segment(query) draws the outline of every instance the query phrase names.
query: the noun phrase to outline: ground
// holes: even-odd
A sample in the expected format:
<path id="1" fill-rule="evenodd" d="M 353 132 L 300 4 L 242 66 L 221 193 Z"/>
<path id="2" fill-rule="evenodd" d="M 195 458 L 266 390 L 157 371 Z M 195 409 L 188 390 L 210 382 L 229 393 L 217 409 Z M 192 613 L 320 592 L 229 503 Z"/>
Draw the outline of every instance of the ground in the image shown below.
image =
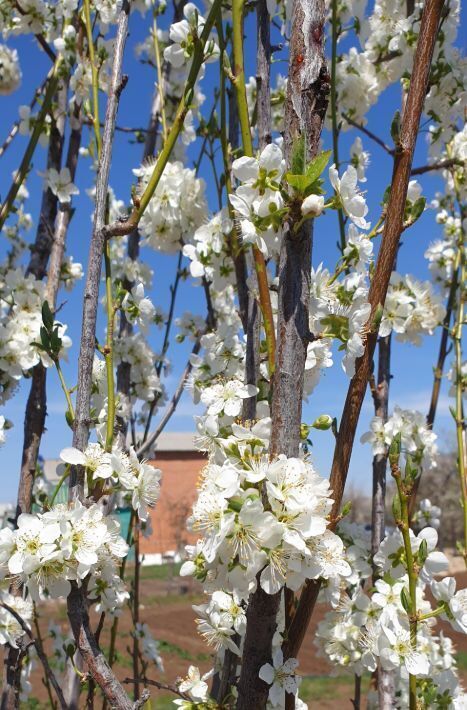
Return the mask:
<path id="1" fill-rule="evenodd" d="M 204 601 L 200 589 L 192 580 L 179 580 L 176 569 L 167 566 L 142 569 L 140 620 L 148 624 L 153 634 L 159 641 L 166 671 L 163 675 L 155 668 L 147 672 L 148 677 L 172 685 L 177 677 L 186 675 L 189 664 L 197 665 L 203 672 L 211 667 L 210 653 L 203 640 L 197 635 L 194 622 L 196 615 L 190 605 Z M 322 710 L 351 709 L 354 690 L 354 676 L 342 674 L 332 677 L 332 669 L 324 659 L 317 656 L 313 641 L 315 627 L 326 611 L 325 607 L 318 606 L 300 654 L 300 672 L 304 677 L 300 695 L 310 707 Z M 131 621 L 129 613 L 125 613 L 119 621 L 117 646 L 118 654 L 115 670 L 120 681 L 132 676 L 132 662 L 129 650 L 132 640 L 130 635 Z M 45 690 L 41 682 L 40 668 L 36 668 L 32 677 L 33 692 L 29 700 L 23 706 L 24 710 L 43 710 L 50 707 Z M 467 637 L 454 632 L 448 624 L 442 624 L 447 635 L 451 636 L 456 644 L 459 669 L 465 685 L 467 685 Z M 51 603 L 41 607 L 40 625 L 45 633 L 50 619 L 66 627 L 65 604 Z M 152 708 L 159 710 L 174 709 L 171 696 L 164 691 L 151 689 Z M 457 574 L 458 588 L 467 587 L 467 573 Z M 109 634 L 107 630 L 102 633 L 101 644 L 104 650 L 108 650 Z M 368 687 L 369 679 L 364 678 L 363 691 Z M 101 707 L 100 700 L 95 703 L 96 709 Z"/>

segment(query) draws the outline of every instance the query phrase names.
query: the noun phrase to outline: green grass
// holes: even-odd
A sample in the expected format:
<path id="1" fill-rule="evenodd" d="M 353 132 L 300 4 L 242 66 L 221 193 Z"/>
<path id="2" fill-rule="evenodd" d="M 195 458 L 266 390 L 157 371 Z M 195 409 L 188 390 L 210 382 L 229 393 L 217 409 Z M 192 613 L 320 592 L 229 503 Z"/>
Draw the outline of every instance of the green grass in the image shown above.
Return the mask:
<path id="1" fill-rule="evenodd" d="M 308 702 L 333 699 L 342 695 L 344 689 L 348 694 L 349 699 L 353 697 L 354 683 L 354 677 L 350 674 L 332 677 L 328 676 L 307 677 L 302 680 L 299 693 L 300 697 L 303 701 Z M 363 676 L 362 681 L 362 694 L 367 693 L 370 679 L 369 676 Z"/>
<path id="2" fill-rule="evenodd" d="M 326 700 L 330 700 L 341 698 L 343 691 L 347 693 L 349 700 L 353 697 L 354 683 L 354 678 L 351 674 L 332 677 L 326 676 L 308 677 L 304 678 L 300 686 L 300 698 L 306 702 L 311 703 Z M 173 699 L 177 696 L 161 695 L 156 691 L 152 693 L 151 703 L 153 710 L 174 710 Z M 362 677 L 362 695 L 368 692 L 370 679 L 369 675 Z M 320 707 L 316 705 L 310 707 Z"/>
<path id="3" fill-rule="evenodd" d="M 175 579 L 179 577 L 179 572 L 181 567 L 181 563 L 175 564 L 168 564 L 145 566 L 141 566 L 140 577 L 143 580 L 156 580 L 167 581 L 171 579 Z M 133 566 L 130 562 L 127 567 L 125 578 L 127 579 L 131 579 L 133 575 Z"/>
<path id="4" fill-rule="evenodd" d="M 196 661 L 200 662 L 209 660 L 211 657 L 211 655 L 207 653 L 202 653 L 192 654 L 179 646 L 165 640 L 159 640 L 159 649 L 162 655 L 165 653 L 173 654 L 178 656 L 183 659 L 189 661 Z"/>
<path id="5" fill-rule="evenodd" d="M 457 663 L 459 670 L 467 670 L 467 651 L 458 651 L 455 655 Z"/>

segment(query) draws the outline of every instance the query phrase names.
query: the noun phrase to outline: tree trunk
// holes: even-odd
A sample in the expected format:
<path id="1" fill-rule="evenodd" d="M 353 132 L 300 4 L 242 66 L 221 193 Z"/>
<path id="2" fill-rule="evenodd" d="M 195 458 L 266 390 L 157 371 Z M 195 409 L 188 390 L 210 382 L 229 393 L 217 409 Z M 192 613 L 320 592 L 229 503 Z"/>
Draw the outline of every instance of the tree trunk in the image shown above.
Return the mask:
<path id="1" fill-rule="evenodd" d="M 295 204 L 285 229 L 280 253 L 277 341 L 273 387 L 271 457 L 282 453 L 289 457 L 297 456 L 299 452 L 304 372 L 309 332 L 309 303 L 312 235 L 308 224 L 294 234 L 291 227 L 300 219 L 300 204 Z M 325 16 L 325 6 L 323 0 L 295 0 L 293 8 L 284 138 L 286 160 L 289 167 L 293 150 L 302 136 L 306 136 L 306 156 L 308 160 L 317 154 L 323 121 L 327 105 L 329 86 L 323 47 L 323 28 Z M 245 638 L 241 674 L 238 687 L 238 710 L 262 709 L 267 705 L 268 687 L 259 677 L 260 667 L 271 660 L 272 639 L 276 629 L 276 620 L 281 594 L 269 595 L 259 587 L 250 598 L 247 613 L 247 628 Z M 299 55 L 303 61 L 296 61 Z"/>

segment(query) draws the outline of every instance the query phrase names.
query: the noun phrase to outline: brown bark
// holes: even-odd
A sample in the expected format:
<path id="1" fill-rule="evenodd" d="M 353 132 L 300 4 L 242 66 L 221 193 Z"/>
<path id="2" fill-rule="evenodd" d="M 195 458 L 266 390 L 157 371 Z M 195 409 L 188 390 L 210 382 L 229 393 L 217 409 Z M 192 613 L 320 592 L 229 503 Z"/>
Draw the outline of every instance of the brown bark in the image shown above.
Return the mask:
<path id="1" fill-rule="evenodd" d="M 259 0 L 257 7 L 257 69 L 256 73 L 257 91 L 256 109 L 257 117 L 258 145 L 260 151 L 271 142 L 270 74 L 271 51 L 270 40 L 270 19 L 265 0 Z M 260 343 L 261 313 L 254 292 L 258 287 L 254 269 L 250 268 L 250 280 L 256 284 L 248 293 L 248 311 L 246 333 L 245 380 L 247 384 L 257 385 L 259 376 L 260 364 Z M 244 400 L 242 414 L 243 420 L 254 420 L 256 416 L 256 404 L 257 398 L 256 395 Z"/>
<path id="2" fill-rule="evenodd" d="M 90 247 L 84 297 L 82 326 L 79 361 L 73 441 L 73 446 L 81 450 L 85 449 L 88 440 L 90 420 L 90 401 L 92 385 L 92 371 L 95 346 L 97 311 L 99 295 L 100 278 L 105 238 L 103 229 L 106 217 L 109 176 L 116 116 L 121 91 L 123 87 L 122 78 L 123 55 L 128 27 L 129 3 L 125 0 L 119 14 L 117 34 L 115 41 L 114 58 L 105 119 L 100 160 L 96 184 L 96 195 L 92 237 Z M 81 467 L 72 467 L 70 475 L 70 498 L 82 498 L 84 494 L 84 472 Z"/>
<path id="3" fill-rule="evenodd" d="M 370 326 L 374 321 L 376 313 L 384 303 L 402 229 L 407 190 L 418 132 L 428 81 L 432 57 L 444 0 L 427 0 L 423 10 L 419 37 L 415 55 L 412 76 L 402 123 L 400 144 L 396 153 L 386 219 L 381 246 L 370 288 L 369 299 L 371 306 Z M 334 501 L 331 517 L 335 518 L 339 511 L 346 481 L 356 429 L 370 373 L 378 333 L 372 328 L 368 335 L 364 355 L 356 362 L 356 372 L 350 383 L 337 436 L 330 480 Z M 298 607 L 289 630 L 287 651 L 290 656 L 296 656 L 302 644 L 316 601 L 320 586 L 319 582 L 310 581 L 304 586 Z"/>
<path id="4" fill-rule="evenodd" d="M 82 329 L 79 362 L 73 441 L 73 446 L 81 450 L 85 449 L 89 436 L 90 402 L 92 379 L 92 369 L 95 347 L 96 325 L 101 268 L 104 246 L 104 226 L 106 217 L 109 176 L 116 117 L 120 95 L 124 84 L 122 73 L 123 55 L 128 30 L 129 2 L 124 0 L 118 19 L 114 50 L 114 57 L 106 110 L 101 152 L 96 184 L 96 197 L 92 236 L 89 254 L 87 274 L 84 297 Z M 85 587 L 77 588 L 75 584 L 67 600 L 67 610 L 75 641 L 82 657 L 93 679 L 100 687 L 107 701 L 111 704 L 123 710 L 131 708 L 132 703 L 113 673 L 93 634 L 89 621 Z M 84 472 L 81 467 L 71 467 L 69 496 L 71 500 L 84 498 Z"/>
<path id="5" fill-rule="evenodd" d="M 387 452 L 373 456 L 373 479 L 371 547 L 372 559 L 376 553 L 385 535 L 386 473 L 387 467 Z M 378 375 L 373 397 L 376 415 L 386 422 L 388 418 L 391 351 L 391 335 L 379 339 Z M 380 665 L 376 673 L 379 707 L 383 710 L 391 710 L 394 705 L 395 686 L 394 681 L 394 672 L 385 670 Z M 374 567 L 373 574 L 373 582 L 379 577 Z"/>
<path id="6" fill-rule="evenodd" d="M 372 558 L 376 553 L 385 533 L 385 507 L 387 454 L 380 454 L 373 457 L 373 483 L 372 528 L 371 544 Z M 375 415 L 381 418 L 385 423 L 388 418 L 390 371 L 391 341 L 391 335 L 379 339 L 378 378 L 373 396 L 375 409 Z"/>
<path id="7" fill-rule="evenodd" d="M 296 233 L 292 231 L 293 224 L 300 219 L 300 204 L 293 206 L 290 221 L 285 227 L 280 256 L 279 279 L 277 344 L 273 385 L 271 457 L 283 453 L 288 457 L 298 455 L 299 451 L 304 368 L 308 343 L 309 323 L 308 306 L 309 302 L 312 235 L 307 224 Z M 284 139 L 286 158 L 288 165 L 298 140 L 305 136 L 307 160 L 314 157 L 319 149 L 319 139 L 326 109 L 329 86 L 323 44 L 323 28 L 325 16 L 325 6 L 323 0 L 295 0 L 293 10 Z M 258 584 L 258 589 L 250 598 L 247 613 L 247 627 L 244 645 L 241 674 L 238 687 L 238 710 L 266 707 L 269 687 L 259 677 L 259 669 L 271 659 L 272 640 L 276 627 L 276 619 L 281 594 L 267 595 Z"/>

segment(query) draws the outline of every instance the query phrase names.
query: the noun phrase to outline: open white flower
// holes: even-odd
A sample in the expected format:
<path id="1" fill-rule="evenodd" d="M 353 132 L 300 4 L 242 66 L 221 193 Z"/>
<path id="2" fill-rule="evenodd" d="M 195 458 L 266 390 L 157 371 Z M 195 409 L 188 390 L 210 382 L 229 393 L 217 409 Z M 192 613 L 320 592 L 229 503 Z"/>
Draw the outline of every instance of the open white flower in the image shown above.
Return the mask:
<path id="1" fill-rule="evenodd" d="M 362 194 L 357 190 L 357 181 L 358 179 L 357 172 L 351 164 L 340 178 L 334 163 L 329 169 L 329 175 L 331 183 L 340 201 L 344 211 L 355 225 L 364 230 L 369 229 L 370 223 L 366 222 L 365 217 L 369 211 L 365 200 Z"/>
<path id="2" fill-rule="evenodd" d="M 79 190 L 73 183 L 71 179 L 70 171 L 66 166 L 59 171 L 53 168 L 49 168 L 45 174 L 46 184 L 61 203 L 69 203 L 71 200 L 71 196 L 79 194 Z"/>
<path id="3" fill-rule="evenodd" d="M 164 50 L 164 58 L 177 69 L 181 67 L 192 58 L 195 48 L 195 36 L 199 37 L 203 30 L 205 24 L 205 20 L 201 15 L 197 7 L 192 3 L 187 3 L 183 11 L 185 19 L 170 25 L 169 36 L 173 43 Z M 214 61 L 219 55 L 219 49 L 212 39 L 206 44 L 204 62 Z"/>
<path id="4" fill-rule="evenodd" d="M 273 707 L 283 708 L 285 705 L 285 693 L 289 693 L 295 695 L 298 689 L 299 683 L 301 679 L 295 675 L 295 671 L 298 666 L 298 661 L 294 658 L 290 658 L 284 662 L 282 650 L 278 648 L 273 655 L 273 664 L 267 663 L 260 668 L 259 677 L 270 686 L 269 693 L 269 699 Z"/>
<path id="5" fill-rule="evenodd" d="M 76 448 L 72 447 L 63 449 L 60 453 L 61 460 L 72 465 L 83 465 L 87 470 L 93 474 L 94 481 L 99 478 L 106 479 L 111 477 L 113 473 L 111 462 L 111 454 L 105 451 L 103 447 L 97 443 L 92 443 L 87 445 L 87 449 L 83 452 Z"/>
<path id="6" fill-rule="evenodd" d="M 249 398 L 255 395 L 259 391 L 256 386 L 249 384 L 245 385 L 238 380 L 234 379 L 223 383 L 218 383 L 206 388 L 201 395 L 201 400 L 208 408 L 208 415 L 217 415 L 224 411 L 224 415 L 235 417 L 240 414 L 242 407 L 243 399 Z"/>
<path id="7" fill-rule="evenodd" d="M 208 698 L 208 685 L 205 681 L 210 676 L 210 672 L 201 676 L 198 666 L 189 665 L 187 677 L 180 683 L 178 687 L 181 692 L 189 694 L 194 701 L 205 702 Z"/>
<path id="8" fill-rule="evenodd" d="M 36 570 L 41 564 L 55 554 L 56 548 L 55 542 L 60 534 L 60 529 L 57 524 L 45 525 L 37 516 L 23 513 L 19 516 L 17 524 L 18 528 L 15 535 L 15 550 L 8 562 L 8 568 L 11 574 L 30 574 Z"/>
<path id="9" fill-rule="evenodd" d="M 395 616 L 386 617 L 381 626 L 382 632 L 378 641 L 381 662 L 384 669 L 389 670 L 395 669 L 404 666 L 409 674 L 417 676 L 424 676 L 428 675 L 430 667 L 429 659 L 425 653 L 418 651 L 413 648 L 409 630 L 403 627 Z"/>
<path id="10" fill-rule="evenodd" d="M 143 521 L 147 520 L 149 513 L 148 508 L 153 508 L 159 498 L 160 492 L 160 485 L 161 471 L 144 461 L 139 460 L 132 446 L 127 454 L 121 451 L 114 451 L 111 458 L 111 463 L 113 471 L 117 474 L 119 482 L 123 489 L 131 492 L 132 498 L 132 507 L 137 510 L 139 519 Z"/>

